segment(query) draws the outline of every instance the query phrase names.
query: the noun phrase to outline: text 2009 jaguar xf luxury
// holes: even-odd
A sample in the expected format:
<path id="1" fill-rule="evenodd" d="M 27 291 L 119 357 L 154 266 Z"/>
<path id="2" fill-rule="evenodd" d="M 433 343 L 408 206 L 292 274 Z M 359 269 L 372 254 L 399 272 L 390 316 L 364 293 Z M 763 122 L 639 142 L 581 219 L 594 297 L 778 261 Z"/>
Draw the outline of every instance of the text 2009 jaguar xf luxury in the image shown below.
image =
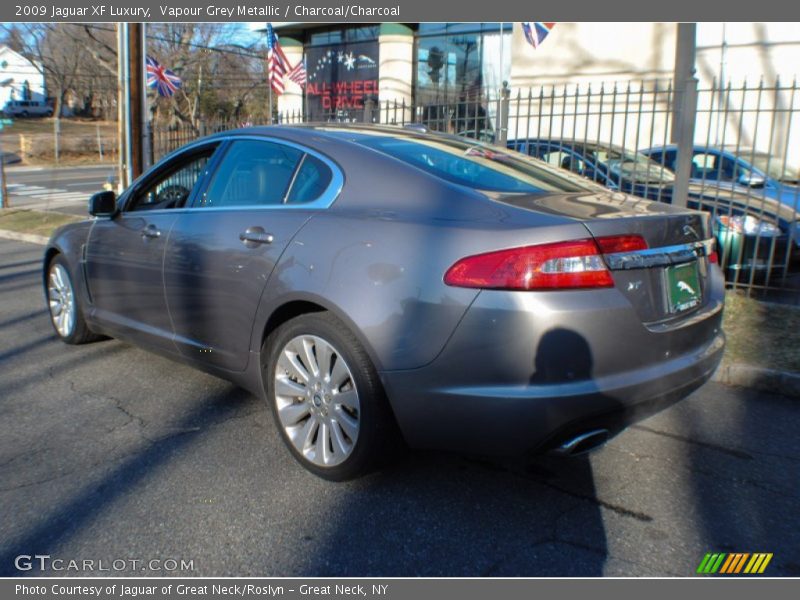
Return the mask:
<path id="1" fill-rule="evenodd" d="M 629 424 L 686 396 L 709 378 L 722 356 L 723 283 L 706 214 L 618 194 L 519 154 L 457 138 L 393 128 L 321 125 L 239 129 L 193 142 L 164 159 L 116 199 L 111 192 L 96 194 L 89 203 L 94 220 L 65 226 L 54 234 L 45 253 L 44 280 L 53 323 L 63 341 L 76 344 L 111 335 L 191 364 L 235 382 L 267 399 L 288 449 L 308 469 L 331 480 L 353 477 L 372 467 L 399 431 L 408 445 L 483 454 L 517 454 L 547 450 L 575 453 L 594 447 Z"/>

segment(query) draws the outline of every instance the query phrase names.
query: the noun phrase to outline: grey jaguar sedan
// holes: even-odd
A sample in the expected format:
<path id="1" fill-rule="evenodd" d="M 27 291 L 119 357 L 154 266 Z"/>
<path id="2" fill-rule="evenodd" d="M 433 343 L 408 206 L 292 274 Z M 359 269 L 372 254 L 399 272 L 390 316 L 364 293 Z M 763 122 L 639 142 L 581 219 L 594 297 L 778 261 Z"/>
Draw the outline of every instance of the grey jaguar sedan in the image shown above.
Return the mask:
<path id="1" fill-rule="evenodd" d="M 389 127 L 328 125 L 240 129 L 197 140 L 163 159 L 118 197 L 103 191 L 90 199 L 91 220 L 62 227 L 50 240 L 44 260 L 44 284 L 57 336 L 71 345 L 113 336 L 224 377 L 265 398 L 287 447 L 301 464 L 321 477 L 338 480 L 366 473 L 396 443 L 477 454 L 580 453 L 594 448 L 630 424 L 688 395 L 710 377 L 723 353 L 723 284 L 707 215 L 614 192 L 520 154 L 460 138 Z"/>

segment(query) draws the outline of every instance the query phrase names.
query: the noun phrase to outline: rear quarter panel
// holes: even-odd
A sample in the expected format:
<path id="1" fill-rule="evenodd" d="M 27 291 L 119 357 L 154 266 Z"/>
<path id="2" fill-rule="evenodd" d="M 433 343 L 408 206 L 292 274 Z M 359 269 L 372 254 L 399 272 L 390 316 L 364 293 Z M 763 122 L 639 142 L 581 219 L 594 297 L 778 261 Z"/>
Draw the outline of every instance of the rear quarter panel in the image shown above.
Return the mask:
<path id="1" fill-rule="evenodd" d="M 272 274 L 261 301 L 251 342 L 251 351 L 260 352 L 266 322 L 274 311 L 290 300 L 310 300 L 334 312 L 358 335 L 379 370 L 414 369 L 428 364 L 438 356 L 479 290 L 446 286 L 442 278 L 449 267 L 465 256 L 502 248 L 589 236 L 582 224 L 560 216 L 525 211 L 493 201 L 469 189 L 446 183 L 417 169 L 371 151 L 349 164 L 348 156 L 336 156 L 346 175 L 346 185 L 331 209 L 318 211 L 291 241 Z"/>

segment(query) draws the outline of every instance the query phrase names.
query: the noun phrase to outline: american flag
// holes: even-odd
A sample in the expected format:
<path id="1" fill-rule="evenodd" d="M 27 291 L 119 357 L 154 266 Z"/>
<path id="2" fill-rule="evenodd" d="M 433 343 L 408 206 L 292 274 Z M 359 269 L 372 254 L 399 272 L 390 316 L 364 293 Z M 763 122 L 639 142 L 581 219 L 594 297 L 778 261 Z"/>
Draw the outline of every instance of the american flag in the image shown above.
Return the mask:
<path id="1" fill-rule="evenodd" d="M 173 72 L 157 62 L 152 56 L 146 56 L 146 66 L 147 78 L 146 85 L 151 88 L 155 88 L 160 96 L 165 97 L 171 97 L 182 85 L 181 79 Z"/>
<path id="2" fill-rule="evenodd" d="M 267 46 L 268 52 L 267 56 L 268 66 L 268 77 L 273 90 L 278 96 L 283 93 L 285 88 L 283 78 L 287 73 L 289 69 L 289 63 L 281 47 L 272 25 L 268 22 L 267 27 Z"/>
<path id="3" fill-rule="evenodd" d="M 304 59 L 302 59 L 287 73 L 288 79 L 294 82 L 301 87 L 305 86 L 307 82 L 307 72 Z"/>
<path id="4" fill-rule="evenodd" d="M 555 22 L 523 22 L 521 23 L 526 40 L 535 48 L 538 48 L 556 24 Z"/>

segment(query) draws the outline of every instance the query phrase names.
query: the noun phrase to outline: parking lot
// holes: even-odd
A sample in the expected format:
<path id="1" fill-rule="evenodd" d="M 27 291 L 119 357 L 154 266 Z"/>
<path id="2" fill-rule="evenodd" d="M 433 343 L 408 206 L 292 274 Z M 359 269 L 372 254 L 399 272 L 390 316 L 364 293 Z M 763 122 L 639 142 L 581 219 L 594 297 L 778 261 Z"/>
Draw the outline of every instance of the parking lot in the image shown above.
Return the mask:
<path id="1" fill-rule="evenodd" d="M 775 553 L 766 575 L 800 576 L 800 459 L 797 400 L 709 384 L 682 403 L 626 431 L 590 458 L 498 461 L 428 452 L 409 452 L 378 473 L 347 483 L 330 483 L 314 477 L 298 466 L 284 449 L 265 404 L 229 383 L 113 340 L 74 348 L 57 341 L 46 313 L 41 289 L 40 246 L 0 240 L 0 574 L 13 575 L 16 556 L 42 554 L 68 560 L 192 560 L 193 575 L 343 576 L 503 576 L 692 575 L 706 551 Z M 153 570 L 130 567 L 120 574 L 153 575 Z M 93 573 L 57 572 L 61 576 Z"/>

